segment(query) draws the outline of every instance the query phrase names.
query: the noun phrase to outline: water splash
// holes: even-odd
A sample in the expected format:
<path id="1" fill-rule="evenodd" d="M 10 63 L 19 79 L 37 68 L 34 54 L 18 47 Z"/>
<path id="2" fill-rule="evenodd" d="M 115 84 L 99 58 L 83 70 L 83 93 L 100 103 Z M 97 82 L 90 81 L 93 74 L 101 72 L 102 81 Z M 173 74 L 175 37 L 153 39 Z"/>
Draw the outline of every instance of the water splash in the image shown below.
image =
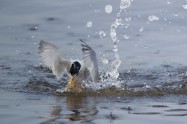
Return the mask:
<path id="1" fill-rule="evenodd" d="M 117 37 L 117 33 L 116 31 L 119 26 L 123 25 L 123 20 L 121 18 L 121 14 L 122 10 L 123 10 L 131 6 L 131 0 L 121 0 L 120 3 L 120 8 L 117 14 L 116 13 L 116 18 L 114 22 L 112 23 L 110 31 L 110 36 L 113 42 L 113 46 L 114 46 L 113 50 L 115 55 L 115 60 L 112 62 L 110 70 L 109 69 L 108 73 L 111 77 L 112 78 L 116 79 L 120 76 L 119 75 L 118 69 L 121 63 L 120 57 L 118 53 L 118 48 L 117 43 L 118 45 L 119 39 Z"/>

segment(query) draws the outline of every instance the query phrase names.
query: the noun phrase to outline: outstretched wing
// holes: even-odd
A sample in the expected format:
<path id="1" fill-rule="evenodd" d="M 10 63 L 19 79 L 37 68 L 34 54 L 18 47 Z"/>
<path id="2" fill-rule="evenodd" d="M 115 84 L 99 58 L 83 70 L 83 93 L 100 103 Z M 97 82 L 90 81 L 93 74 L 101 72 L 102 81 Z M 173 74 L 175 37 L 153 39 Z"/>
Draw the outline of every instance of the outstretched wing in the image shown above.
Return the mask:
<path id="1" fill-rule="evenodd" d="M 65 69 L 69 70 L 70 66 L 70 61 L 68 61 L 64 59 L 62 54 L 59 48 L 56 46 L 52 44 L 45 41 L 41 40 L 39 44 L 39 53 L 42 58 L 43 62 L 52 69 L 53 74 L 59 78 L 63 75 Z"/>
<path id="2" fill-rule="evenodd" d="M 94 83 L 95 82 L 96 82 L 100 80 L 99 74 L 98 65 L 96 54 L 94 50 L 81 39 L 80 38 L 82 48 L 83 56 L 84 63 L 89 70 L 90 72 L 91 77 Z"/>

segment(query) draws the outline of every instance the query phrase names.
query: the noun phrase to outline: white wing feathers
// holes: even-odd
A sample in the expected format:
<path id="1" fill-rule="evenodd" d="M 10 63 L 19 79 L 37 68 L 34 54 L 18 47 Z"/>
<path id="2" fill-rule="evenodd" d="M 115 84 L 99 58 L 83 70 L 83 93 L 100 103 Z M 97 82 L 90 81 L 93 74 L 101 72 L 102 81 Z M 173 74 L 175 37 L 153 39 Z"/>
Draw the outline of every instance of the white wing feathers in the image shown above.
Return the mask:
<path id="1" fill-rule="evenodd" d="M 51 68 L 54 75 L 58 77 L 56 78 L 60 78 L 63 74 L 66 68 L 68 71 L 70 68 L 70 61 L 68 61 L 64 59 L 62 54 L 59 48 L 56 46 L 50 43 L 44 41 L 40 41 L 39 46 L 39 53 L 41 56 L 44 63 Z"/>
<path id="2" fill-rule="evenodd" d="M 95 51 L 88 45 L 82 40 L 80 38 L 82 48 L 83 56 L 84 63 L 87 68 L 89 69 L 91 77 L 93 82 L 98 82 L 100 79 L 99 75 L 98 64 Z"/>

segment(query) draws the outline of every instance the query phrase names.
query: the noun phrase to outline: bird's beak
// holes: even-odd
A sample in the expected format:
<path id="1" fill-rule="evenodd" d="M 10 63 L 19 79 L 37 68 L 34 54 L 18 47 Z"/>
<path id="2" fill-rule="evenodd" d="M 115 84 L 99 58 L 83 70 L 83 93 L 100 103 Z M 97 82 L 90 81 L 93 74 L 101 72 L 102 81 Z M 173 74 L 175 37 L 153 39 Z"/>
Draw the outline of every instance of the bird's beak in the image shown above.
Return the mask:
<path id="1" fill-rule="evenodd" d="M 68 84 L 68 88 L 71 89 L 73 87 L 73 83 L 74 77 L 72 76 L 71 75 L 70 80 Z"/>

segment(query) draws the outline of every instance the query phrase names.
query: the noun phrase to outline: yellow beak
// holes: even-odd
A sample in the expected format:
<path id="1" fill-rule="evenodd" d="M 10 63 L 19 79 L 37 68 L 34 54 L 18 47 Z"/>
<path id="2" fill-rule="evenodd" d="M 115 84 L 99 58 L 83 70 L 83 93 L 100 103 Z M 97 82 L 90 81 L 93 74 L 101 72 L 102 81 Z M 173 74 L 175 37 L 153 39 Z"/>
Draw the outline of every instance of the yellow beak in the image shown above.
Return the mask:
<path id="1" fill-rule="evenodd" d="M 73 83 L 74 77 L 71 76 L 70 80 L 68 84 L 68 88 L 71 89 L 73 87 Z"/>

